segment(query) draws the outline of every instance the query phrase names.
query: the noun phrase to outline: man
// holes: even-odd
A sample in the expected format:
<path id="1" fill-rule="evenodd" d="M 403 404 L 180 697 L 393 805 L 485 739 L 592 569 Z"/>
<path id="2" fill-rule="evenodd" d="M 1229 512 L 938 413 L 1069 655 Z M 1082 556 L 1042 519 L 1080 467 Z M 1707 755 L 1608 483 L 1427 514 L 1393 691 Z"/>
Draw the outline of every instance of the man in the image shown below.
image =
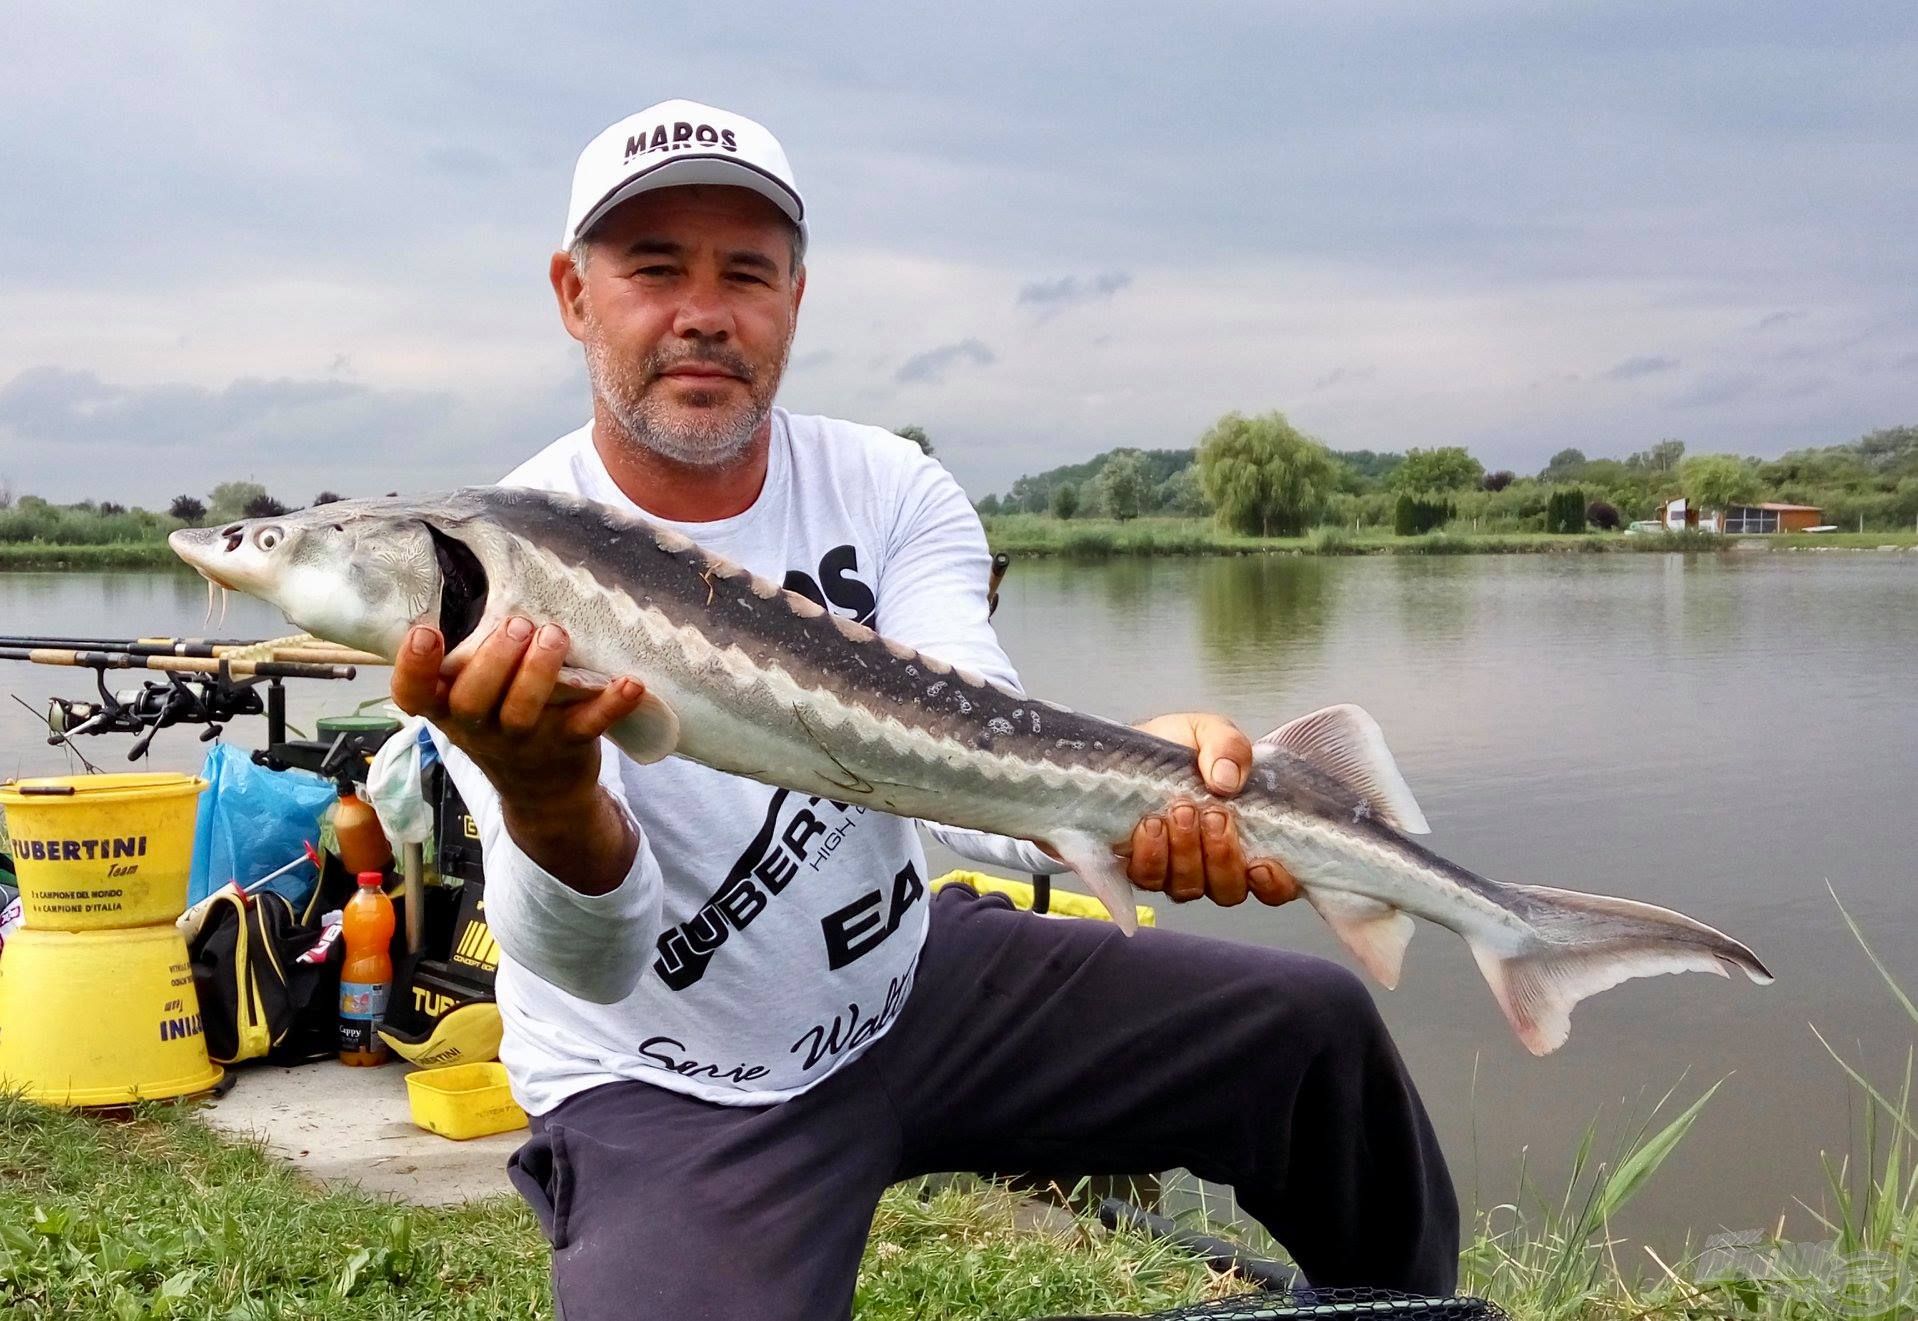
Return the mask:
<path id="1" fill-rule="evenodd" d="M 642 768 L 599 737 L 644 695 L 638 678 L 622 679 L 588 702 L 549 704 L 569 642 L 556 626 L 510 620 L 449 680 L 438 634 L 417 628 L 392 676 L 398 705 L 430 717 L 482 832 L 508 1071 L 535 1130 L 511 1168 L 553 1244 L 555 1297 L 564 1318 L 845 1318 L 875 1201 L 889 1182 L 939 1169 L 1131 1174 L 1179 1165 L 1232 1186 L 1318 1284 L 1369 1283 L 1443 1293 L 1454 1280 L 1458 1209 L 1429 1123 L 1365 990 L 1339 966 L 1303 956 L 1149 930 L 1128 941 L 1107 923 L 1046 921 L 959 889 L 928 897 L 924 857 L 912 822 L 747 781 L 676 758 Z M 1018 682 L 986 619 L 987 550 L 977 516 L 943 468 L 889 432 L 772 408 L 805 290 L 806 213 L 782 148 L 758 123 L 678 100 L 612 125 L 579 156 L 563 247 L 550 264 L 562 322 L 584 349 L 594 399 L 592 422 L 541 451 L 504 482 L 575 492 L 640 514 L 924 652 L 1009 684 Z M 1217 800 L 1142 820 L 1128 852 L 1133 881 L 1181 900 L 1284 902 L 1297 892 L 1280 865 L 1243 858 L 1229 809 Z M 1210 788 L 1231 796 L 1252 762 L 1248 739 L 1220 717 L 1178 714 L 1145 726 L 1191 746 Z M 1036 845 L 935 827 L 956 851 L 1022 871 L 1058 868 Z"/>

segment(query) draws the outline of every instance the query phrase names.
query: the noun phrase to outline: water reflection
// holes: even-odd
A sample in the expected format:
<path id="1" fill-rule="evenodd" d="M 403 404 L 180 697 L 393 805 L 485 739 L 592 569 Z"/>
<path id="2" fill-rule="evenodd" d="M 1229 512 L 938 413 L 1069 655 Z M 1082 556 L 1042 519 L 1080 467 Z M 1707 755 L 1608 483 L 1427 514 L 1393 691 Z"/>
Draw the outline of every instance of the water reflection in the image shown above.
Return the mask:
<path id="1" fill-rule="evenodd" d="M 1208 559 L 1197 563 L 1196 593 L 1198 641 L 1214 665 L 1234 674 L 1252 668 L 1271 674 L 1287 672 L 1307 662 L 1320 646 L 1336 596 L 1337 566 L 1327 558 L 1312 556 L 1254 556 Z"/>

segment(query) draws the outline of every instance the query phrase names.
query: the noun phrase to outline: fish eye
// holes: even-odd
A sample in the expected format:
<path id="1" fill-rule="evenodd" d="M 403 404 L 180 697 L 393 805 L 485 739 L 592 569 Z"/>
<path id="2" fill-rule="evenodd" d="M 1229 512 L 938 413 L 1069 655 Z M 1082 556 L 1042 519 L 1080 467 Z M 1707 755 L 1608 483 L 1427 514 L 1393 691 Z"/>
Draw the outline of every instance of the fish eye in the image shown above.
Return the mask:
<path id="1" fill-rule="evenodd" d="M 262 551 L 271 551 L 284 540 L 284 535 L 281 529 L 276 526 L 270 525 L 256 530 L 253 537 L 255 545 Z"/>

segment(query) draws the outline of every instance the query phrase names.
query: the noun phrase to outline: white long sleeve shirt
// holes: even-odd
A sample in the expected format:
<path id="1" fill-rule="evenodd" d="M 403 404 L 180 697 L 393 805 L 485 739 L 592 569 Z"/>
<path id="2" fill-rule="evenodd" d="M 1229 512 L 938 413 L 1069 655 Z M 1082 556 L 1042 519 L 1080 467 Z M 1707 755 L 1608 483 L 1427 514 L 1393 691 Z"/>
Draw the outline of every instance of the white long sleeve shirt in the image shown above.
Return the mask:
<path id="1" fill-rule="evenodd" d="M 443 757 L 482 834 L 489 923 L 502 951 L 496 986 L 505 1031 L 501 1054 L 522 1107 L 543 1114 L 574 1093 L 614 1080 L 637 1079 L 721 1104 L 768 1104 L 802 1093 L 863 1052 L 894 1022 L 909 995 L 929 913 L 925 857 L 912 821 L 760 784 L 677 758 L 642 767 L 602 740 L 601 781 L 628 813 L 641 842 L 629 873 L 613 891 L 592 897 L 570 889 L 524 855 L 505 829 L 497 795 L 478 768 L 435 732 Z M 612 483 L 585 427 L 552 443 L 501 483 L 581 494 L 680 531 L 704 547 L 951 664 L 1015 686 L 1018 681 L 987 620 L 989 555 L 978 517 L 948 472 L 909 441 L 877 428 L 775 410 L 765 487 L 748 510 L 718 522 L 674 523 L 645 514 Z M 1021 871 L 1055 871 L 1058 865 L 1029 843 L 935 826 L 935 834 L 954 852 Z"/>

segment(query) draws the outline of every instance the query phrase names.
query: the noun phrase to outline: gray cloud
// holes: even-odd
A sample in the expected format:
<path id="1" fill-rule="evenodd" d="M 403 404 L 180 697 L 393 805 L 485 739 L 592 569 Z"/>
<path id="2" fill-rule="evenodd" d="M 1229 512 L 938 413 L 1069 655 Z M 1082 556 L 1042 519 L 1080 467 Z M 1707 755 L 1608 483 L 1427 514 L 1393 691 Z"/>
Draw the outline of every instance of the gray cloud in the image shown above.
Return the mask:
<path id="1" fill-rule="evenodd" d="M 91 371 L 43 367 L 23 371 L 0 386 L 0 466 L 15 490 L 66 500 L 89 496 L 150 505 L 180 490 L 205 492 L 215 482 L 241 476 L 260 480 L 284 498 L 301 501 L 323 487 L 359 493 L 396 488 L 421 490 L 492 479 L 583 419 L 583 386 L 569 377 L 548 391 L 466 405 L 445 392 L 379 389 L 336 379 L 242 379 L 214 387 L 182 382 L 131 385 L 107 381 Z"/>
<path id="2" fill-rule="evenodd" d="M 1672 398 L 1672 406 L 1681 409 L 1697 409 L 1726 404 L 1743 398 L 1757 391 L 1762 379 L 1753 372 L 1712 372 L 1703 376 L 1691 386 Z"/>
<path id="3" fill-rule="evenodd" d="M 524 57 L 554 40 L 544 11 L 476 0 L 455 44 L 428 7 L 227 7 L 184 21 L 160 7 L 15 6 L 0 55 L 0 151 L 9 172 L 0 221 L 0 364 L 55 362 L 111 380 L 210 382 L 207 398 L 156 396 L 153 422 L 108 386 L 84 406 L 113 414 L 131 454 L 158 447 L 194 463 L 179 420 L 246 411 L 277 419 L 255 451 L 260 468 L 311 461 L 296 442 L 319 435 L 404 485 L 395 436 L 421 434 L 464 464 L 511 457 L 585 412 L 576 373 L 560 380 L 545 263 L 559 234 L 574 154 L 592 134 L 658 90 L 726 103 L 772 126 L 792 156 L 813 220 L 813 281 L 802 334 L 837 351 L 794 375 L 795 405 L 850 414 L 892 387 L 902 341 L 944 311 L 1033 371 L 983 373 L 919 412 L 960 477 L 980 489 L 1114 444 L 1185 445 L 1225 408 L 1278 405 L 1272 363 L 1368 361 L 1377 377 L 1328 383 L 1297 419 L 1343 449 L 1486 442 L 1486 460 L 1531 471 L 1567 442 L 1624 453 L 1682 429 L 1692 441 L 1765 453 L 1911 420 L 1909 382 L 1883 370 L 1785 410 L 1761 388 L 1682 391 L 1685 382 L 1768 375 L 1752 349 L 1790 336 L 1795 308 L 1832 339 L 1869 329 L 1870 347 L 1835 349 L 1819 370 L 1843 379 L 1867 353 L 1893 363 L 1918 349 L 1918 247 L 1905 241 L 1918 162 L 1918 12 L 1908 5 L 1738 0 L 1563 7 L 1488 0 L 1462 6 L 1115 2 L 1091 25 L 1077 11 L 982 0 L 962 14 L 915 10 L 879 26 L 857 7 L 824 7 L 797 25 L 775 0 L 742 0 L 693 24 L 607 29 L 550 70 Z M 1684 361 L 1658 380 L 1676 394 L 1591 386 L 1619 330 Z M 372 394 L 291 397 L 338 354 Z M 1032 328 L 1094 310 L 1105 347 Z M 8 430 L 0 469 L 17 474 L 40 457 Z M 284 384 L 274 413 L 230 378 Z M 916 368 L 934 378 L 979 360 L 964 354 Z M 1441 386 L 1428 366 L 1440 339 L 1450 346 Z M 1043 437 L 1038 455 L 993 437 Z"/>
<path id="4" fill-rule="evenodd" d="M 1354 367 L 1339 366 L 1322 375 L 1314 381 L 1311 388 L 1314 392 L 1328 390 L 1340 385 L 1360 384 L 1372 380 L 1376 374 L 1376 369 L 1370 366 Z"/>
<path id="5" fill-rule="evenodd" d="M 894 374 L 894 381 L 903 384 L 930 384 L 940 382 L 952 368 L 964 363 L 987 367 L 997 360 L 990 347 L 974 337 L 964 340 L 930 349 L 915 355 L 904 362 Z"/>
<path id="6" fill-rule="evenodd" d="M 1674 370 L 1681 365 L 1678 359 L 1664 356 L 1640 355 L 1625 359 L 1603 373 L 1603 378 L 1609 380 L 1630 380 Z"/>
<path id="7" fill-rule="evenodd" d="M 1016 301 L 1018 305 L 1038 308 L 1043 313 L 1054 313 L 1070 307 L 1108 299 L 1131 284 L 1132 278 L 1128 272 L 1115 270 L 1101 273 L 1084 280 L 1074 275 L 1027 283 L 1020 288 Z"/>
<path id="8" fill-rule="evenodd" d="M 1799 310 L 1781 310 L 1767 315 L 1759 320 L 1754 328 L 1761 331 L 1771 329 L 1803 318 L 1805 314 Z"/>

